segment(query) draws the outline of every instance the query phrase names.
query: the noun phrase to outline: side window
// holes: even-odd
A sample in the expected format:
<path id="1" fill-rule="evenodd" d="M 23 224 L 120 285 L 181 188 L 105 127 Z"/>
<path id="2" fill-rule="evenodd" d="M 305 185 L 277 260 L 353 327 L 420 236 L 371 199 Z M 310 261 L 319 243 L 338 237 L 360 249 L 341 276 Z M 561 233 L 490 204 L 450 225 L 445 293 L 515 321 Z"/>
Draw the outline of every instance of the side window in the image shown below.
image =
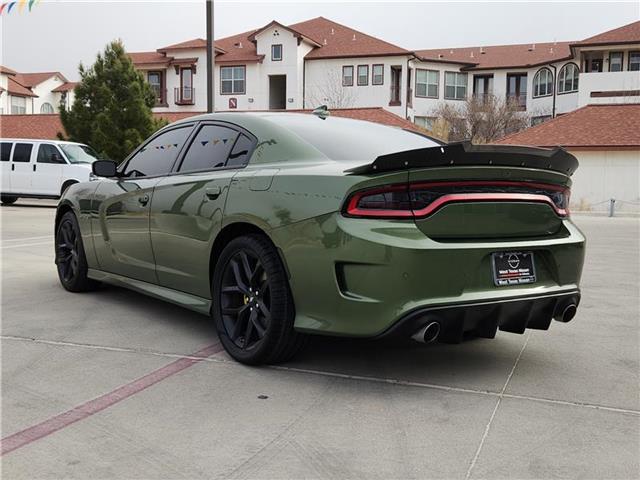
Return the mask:
<path id="1" fill-rule="evenodd" d="M 250 138 L 243 134 L 240 134 L 233 149 L 230 154 L 228 159 L 227 166 L 239 166 L 246 165 L 248 162 L 253 149 L 253 142 Z"/>
<path id="2" fill-rule="evenodd" d="M 56 147 L 50 144 L 40 144 L 37 157 L 37 163 L 61 164 L 65 163 Z"/>
<path id="3" fill-rule="evenodd" d="M 19 143 L 15 145 L 13 156 L 13 162 L 30 162 L 30 159 L 33 146 L 32 144 L 27 144 Z"/>
<path id="4" fill-rule="evenodd" d="M 229 128 L 216 125 L 204 125 L 200 129 L 185 155 L 179 170 L 181 172 L 187 172 L 207 170 L 224 167 L 230 152 L 239 133 Z"/>
<path id="5" fill-rule="evenodd" d="M 148 143 L 129 160 L 123 171 L 123 176 L 128 177 L 139 177 L 161 175 L 165 175 L 169 173 L 178 154 L 192 129 L 191 124 L 190 126 L 173 129 L 161 134 L 150 142 Z"/>
<path id="6" fill-rule="evenodd" d="M 8 162 L 10 159 L 11 150 L 13 143 L 3 142 L 0 145 L 0 161 L 4 162 Z"/>

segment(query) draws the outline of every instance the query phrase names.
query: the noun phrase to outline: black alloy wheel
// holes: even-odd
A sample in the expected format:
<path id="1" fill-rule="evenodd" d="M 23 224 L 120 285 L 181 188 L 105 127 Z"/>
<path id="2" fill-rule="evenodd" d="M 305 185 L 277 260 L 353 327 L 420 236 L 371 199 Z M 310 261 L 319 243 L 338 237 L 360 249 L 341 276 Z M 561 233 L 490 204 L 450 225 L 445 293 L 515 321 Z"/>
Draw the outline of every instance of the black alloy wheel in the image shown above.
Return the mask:
<path id="1" fill-rule="evenodd" d="M 74 292 L 78 292 L 94 290 L 98 283 L 88 278 L 87 273 L 88 269 L 79 226 L 76 217 L 72 211 L 65 213 L 60 221 L 56 231 L 55 242 L 55 261 L 60 281 L 65 289 Z"/>
<path id="2" fill-rule="evenodd" d="M 221 312 L 225 329 L 230 340 L 240 349 L 247 350 L 255 348 L 264 338 L 271 319 L 270 307 L 271 299 L 268 276 L 259 258 L 249 249 L 241 248 L 234 254 L 226 265 L 222 278 L 221 301 Z"/>
<path id="3" fill-rule="evenodd" d="M 252 234 L 238 237 L 230 241 L 219 255 L 212 281 L 212 312 L 220 340 L 228 353 L 239 362 L 251 365 L 277 363 L 287 361 L 297 353 L 306 342 L 307 336 L 295 331 L 293 327 L 295 316 L 293 300 L 282 261 L 275 247 L 265 235 Z"/>

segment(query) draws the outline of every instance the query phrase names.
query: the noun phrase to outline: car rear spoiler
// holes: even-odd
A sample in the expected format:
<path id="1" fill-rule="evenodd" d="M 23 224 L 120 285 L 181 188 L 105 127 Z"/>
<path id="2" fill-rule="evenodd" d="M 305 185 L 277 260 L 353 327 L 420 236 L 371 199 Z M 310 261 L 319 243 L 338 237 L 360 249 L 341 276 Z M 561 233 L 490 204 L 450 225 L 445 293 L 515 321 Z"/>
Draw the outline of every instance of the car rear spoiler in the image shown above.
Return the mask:
<path id="1" fill-rule="evenodd" d="M 398 152 L 377 157 L 373 163 L 355 167 L 345 171 L 345 173 L 358 174 L 380 173 L 405 169 L 451 166 L 480 166 L 487 165 L 519 167 L 552 170 L 571 176 L 578 167 L 578 160 L 560 146 L 552 149 L 520 146 L 502 145 L 474 145 L 470 142 L 459 142 L 446 145 Z"/>

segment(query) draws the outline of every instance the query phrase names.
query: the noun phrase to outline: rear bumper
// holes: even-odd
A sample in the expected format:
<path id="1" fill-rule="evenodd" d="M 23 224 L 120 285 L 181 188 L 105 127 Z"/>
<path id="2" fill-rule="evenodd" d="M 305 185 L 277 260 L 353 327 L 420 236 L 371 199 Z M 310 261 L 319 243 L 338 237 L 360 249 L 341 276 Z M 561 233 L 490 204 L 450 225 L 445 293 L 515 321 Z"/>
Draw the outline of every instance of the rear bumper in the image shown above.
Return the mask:
<path id="1" fill-rule="evenodd" d="M 494 338 L 498 329 L 508 332 L 522 334 L 527 329 L 547 330 L 552 320 L 568 321 L 572 318 L 562 318 L 566 308 L 572 305 L 578 307 L 580 300 L 580 290 L 575 290 L 564 293 L 540 296 L 530 296 L 505 300 L 438 306 L 419 308 L 407 314 L 387 330 L 377 337 L 382 338 L 408 338 L 431 322 L 436 322 L 441 326 L 438 341 L 446 343 L 460 343 L 466 335 L 487 338 Z"/>
<path id="2" fill-rule="evenodd" d="M 289 281 L 296 309 L 295 328 L 303 332 L 356 337 L 378 337 L 404 324 L 411 326 L 416 313 L 446 308 L 446 323 L 456 324 L 462 322 L 462 332 L 473 330 L 497 312 L 484 314 L 485 310 L 500 306 L 496 329 L 519 331 L 525 328 L 543 328 L 538 315 L 523 319 L 525 327 L 513 319 L 521 313 L 511 313 L 521 307 L 525 317 L 530 304 L 516 302 L 538 299 L 530 305 L 545 312 L 555 300 L 542 301 L 568 295 L 579 295 L 579 284 L 583 266 L 585 241 L 584 236 L 569 220 L 564 219 L 557 234 L 529 239 L 488 239 L 449 241 L 437 241 L 426 236 L 414 222 L 344 218 L 339 214 L 330 214 L 271 231 L 272 239 L 281 252 L 289 274 Z M 537 279 L 533 284 L 496 287 L 493 282 L 492 263 L 493 252 L 530 251 L 534 253 Z"/>

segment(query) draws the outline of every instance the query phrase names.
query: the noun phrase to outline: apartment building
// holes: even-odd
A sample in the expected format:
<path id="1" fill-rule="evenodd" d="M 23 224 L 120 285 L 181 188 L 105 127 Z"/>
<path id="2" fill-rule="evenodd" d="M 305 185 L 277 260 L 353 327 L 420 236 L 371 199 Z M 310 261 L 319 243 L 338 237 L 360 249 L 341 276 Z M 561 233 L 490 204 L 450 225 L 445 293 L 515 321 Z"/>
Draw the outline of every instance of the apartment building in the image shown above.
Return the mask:
<path id="1" fill-rule="evenodd" d="M 215 41 L 215 105 L 217 110 L 304 109 L 326 104 L 334 108 L 382 107 L 397 115 L 429 128 L 434 118 L 434 110 L 442 103 L 458 104 L 472 95 L 482 97 L 491 94 L 517 102 L 536 124 L 591 103 L 640 103 L 640 21 L 579 41 L 418 50 L 408 50 L 322 17 L 286 26 L 275 21 L 259 29 Z M 194 39 L 150 52 L 129 53 L 135 66 L 142 71 L 157 93 L 156 111 L 204 111 L 206 107 L 206 40 Z"/>
<path id="2" fill-rule="evenodd" d="M 73 93 L 76 83 L 70 82 L 59 72 L 47 72 L 21 73 L 0 65 L 0 114 L 51 114 L 58 113 L 61 104 L 68 108 L 73 101 Z"/>

